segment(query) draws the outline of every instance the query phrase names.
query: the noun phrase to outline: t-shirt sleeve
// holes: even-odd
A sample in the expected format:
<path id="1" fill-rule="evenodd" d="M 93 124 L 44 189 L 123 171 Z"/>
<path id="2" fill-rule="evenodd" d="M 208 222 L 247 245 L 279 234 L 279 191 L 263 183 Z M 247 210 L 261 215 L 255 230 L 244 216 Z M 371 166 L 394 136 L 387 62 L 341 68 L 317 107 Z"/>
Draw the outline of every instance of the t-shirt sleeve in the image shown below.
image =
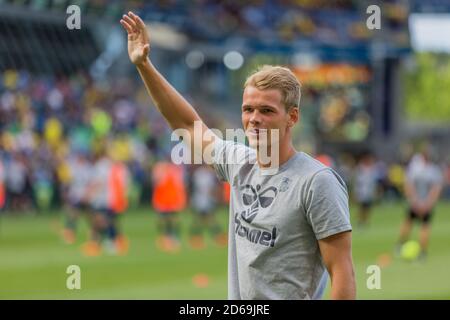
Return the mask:
<path id="1" fill-rule="evenodd" d="M 237 143 L 233 141 L 229 141 L 220 139 L 216 139 L 214 147 L 213 167 L 218 177 L 222 181 L 226 181 L 231 183 L 233 178 L 235 174 L 236 168 L 244 163 L 250 157 L 251 149 L 243 144 Z"/>
<path id="2" fill-rule="evenodd" d="M 346 231 L 352 230 L 350 219 L 347 189 L 343 180 L 334 172 L 330 169 L 323 169 L 312 176 L 306 195 L 304 206 L 307 220 L 312 227 L 314 233 L 318 240 Z"/>

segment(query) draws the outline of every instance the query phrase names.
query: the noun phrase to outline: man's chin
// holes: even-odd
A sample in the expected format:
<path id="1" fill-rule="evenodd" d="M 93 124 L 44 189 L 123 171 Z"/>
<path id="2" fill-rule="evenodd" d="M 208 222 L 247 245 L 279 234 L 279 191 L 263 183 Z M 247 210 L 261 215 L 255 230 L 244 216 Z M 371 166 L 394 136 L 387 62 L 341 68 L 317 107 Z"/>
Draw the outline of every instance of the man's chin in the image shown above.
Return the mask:
<path id="1" fill-rule="evenodd" d="M 253 148 L 254 149 L 258 149 L 265 148 L 269 149 L 270 147 L 271 146 L 266 143 L 268 142 L 261 141 L 257 139 L 249 139 L 249 147 Z"/>
<path id="2" fill-rule="evenodd" d="M 257 142 L 253 142 L 249 141 L 249 147 L 253 149 L 257 149 L 258 147 L 258 146 Z"/>

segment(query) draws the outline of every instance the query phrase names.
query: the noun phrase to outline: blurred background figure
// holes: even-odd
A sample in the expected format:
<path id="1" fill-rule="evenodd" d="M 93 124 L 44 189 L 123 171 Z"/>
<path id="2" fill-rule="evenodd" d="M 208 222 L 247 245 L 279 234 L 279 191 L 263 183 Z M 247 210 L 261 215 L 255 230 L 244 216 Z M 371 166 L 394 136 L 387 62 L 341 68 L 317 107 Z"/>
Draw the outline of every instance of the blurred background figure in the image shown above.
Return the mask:
<path id="1" fill-rule="evenodd" d="M 157 215 L 157 227 L 158 235 L 156 241 L 157 248 L 164 251 L 171 252 L 178 252 L 180 248 L 180 235 L 179 214 L 186 208 L 187 202 L 187 193 L 185 185 L 185 175 L 184 168 L 180 165 L 176 165 L 168 161 L 160 161 L 154 165 L 152 174 L 153 182 L 153 190 L 152 203 Z"/>
<path id="2" fill-rule="evenodd" d="M 30 181 L 29 172 L 24 159 L 20 153 L 14 152 L 7 163 L 6 170 L 6 181 L 7 195 L 9 202 L 9 207 L 11 211 L 16 212 L 23 212 L 31 209 L 31 202 Z"/>
<path id="3" fill-rule="evenodd" d="M 218 203 L 220 199 L 222 190 L 215 173 L 209 165 L 201 165 L 194 167 L 191 179 L 190 204 L 193 211 L 193 221 L 190 230 L 190 244 L 193 249 L 202 249 L 205 247 L 204 232 L 208 231 L 218 246 L 225 246 L 227 242 L 227 236 L 216 217 Z"/>
<path id="4" fill-rule="evenodd" d="M 421 250 L 420 254 L 418 258 L 422 260 L 426 258 L 431 228 L 430 224 L 433 214 L 434 207 L 439 199 L 444 182 L 442 169 L 437 166 L 432 159 L 431 151 L 428 146 L 418 154 L 414 155 L 408 167 L 405 188 L 405 193 L 409 208 L 405 219 L 401 226 L 399 239 L 396 250 L 398 254 L 402 246 L 409 238 L 414 221 L 420 222 L 420 230 L 419 239 Z"/>
<path id="5" fill-rule="evenodd" d="M 67 187 L 66 196 L 67 206 L 65 211 L 65 217 L 64 228 L 62 236 L 65 243 L 70 244 L 75 243 L 77 234 L 77 225 L 80 215 L 86 215 L 86 219 L 90 219 L 90 215 L 92 215 L 92 208 L 89 202 L 89 186 L 90 182 L 93 178 L 94 174 L 92 166 L 86 155 L 82 153 L 77 153 L 68 162 L 70 173 L 70 179 Z"/>
<path id="6" fill-rule="evenodd" d="M 112 209 L 110 206 L 109 199 L 110 189 L 109 180 L 112 164 L 112 162 L 106 151 L 106 145 L 96 151 L 91 176 L 87 193 L 92 207 L 91 226 L 90 236 L 88 240 L 82 247 L 82 252 L 87 256 L 97 256 L 101 254 L 102 250 L 102 244 L 105 244 L 105 247 L 109 253 L 115 253 L 114 244 L 109 237 L 107 237 L 111 220 L 113 215 Z"/>
<path id="7" fill-rule="evenodd" d="M 0 212 L 3 210 L 6 204 L 6 197 L 5 178 L 5 167 L 3 163 L 3 158 L 1 152 L 0 154 Z"/>
<path id="8" fill-rule="evenodd" d="M 373 155 L 367 151 L 360 158 L 357 166 L 354 171 L 353 184 L 353 192 L 358 208 L 358 227 L 364 227 L 368 226 L 371 209 L 376 199 L 377 193 L 378 174 L 375 165 L 375 161 Z"/>
<path id="9" fill-rule="evenodd" d="M 107 236 L 109 240 L 114 246 L 115 252 L 120 255 L 123 255 L 127 253 L 129 248 L 129 241 L 122 231 L 120 224 L 119 217 L 123 215 L 128 208 L 129 204 L 128 201 L 128 197 L 131 183 L 129 170 L 125 164 L 120 160 L 120 156 L 111 151 L 112 155 L 111 156 L 112 162 L 108 178 L 108 188 L 109 190 L 108 195 L 109 209 L 107 219 Z"/>

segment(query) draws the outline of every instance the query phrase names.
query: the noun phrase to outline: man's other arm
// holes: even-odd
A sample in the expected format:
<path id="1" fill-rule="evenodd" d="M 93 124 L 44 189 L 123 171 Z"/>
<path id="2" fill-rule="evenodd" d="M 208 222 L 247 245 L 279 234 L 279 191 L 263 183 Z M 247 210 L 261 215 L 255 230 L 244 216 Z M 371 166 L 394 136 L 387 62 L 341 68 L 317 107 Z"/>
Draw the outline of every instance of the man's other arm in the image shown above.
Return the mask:
<path id="1" fill-rule="evenodd" d="M 351 249 L 351 231 L 336 234 L 319 240 L 319 246 L 323 260 L 331 279 L 331 299 L 335 300 L 340 299 L 352 300 L 356 298 L 356 288 Z"/>

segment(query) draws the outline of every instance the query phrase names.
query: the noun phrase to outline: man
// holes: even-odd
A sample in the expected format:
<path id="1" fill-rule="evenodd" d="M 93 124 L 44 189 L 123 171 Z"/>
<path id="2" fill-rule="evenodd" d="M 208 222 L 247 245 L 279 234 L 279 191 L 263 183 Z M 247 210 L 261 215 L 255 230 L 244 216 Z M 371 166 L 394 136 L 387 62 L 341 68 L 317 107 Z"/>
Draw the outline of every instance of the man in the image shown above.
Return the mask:
<path id="1" fill-rule="evenodd" d="M 369 153 L 362 154 L 362 156 L 356 168 L 354 176 L 354 195 L 359 208 L 358 217 L 358 223 L 359 227 L 363 227 L 367 226 L 372 205 L 376 198 L 377 184 L 377 173 L 373 156 Z"/>
<path id="2" fill-rule="evenodd" d="M 187 198 L 186 194 L 184 178 L 184 168 L 169 161 L 160 161 L 155 164 L 152 171 L 153 186 L 152 203 L 154 209 L 157 213 L 158 227 L 158 236 L 156 242 L 157 248 L 163 251 L 177 253 L 180 249 L 180 240 L 179 213 L 183 211 L 186 207 Z"/>
<path id="3" fill-rule="evenodd" d="M 128 207 L 128 193 L 130 182 L 129 175 L 129 171 L 125 163 L 124 163 L 118 159 L 121 157 L 111 151 L 111 164 L 108 177 L 108 208 L 110 209 L 107 218 L 108 227 L 106 231 L 109 241 L 114 244 L 115 250 L 117 254 L 122 255 L 127 254 L 129 246 L 129 241 L 120 228 L 119 217 L 124 214 Z"/>
<path id="4" fill-rule="evenodd" d="M 356 292 L 351 252 L 351 227 L 349 222 L 348 197 L 344 183 L 334 172 L 305 154 L 296 152 L 292 143 L 292 128 L 299 118 L 300 83 L 288 69 L 279 67 L 267 67 L 249 78 L 246 83 L 243 97 L 242 120 L 246 135 L 252 148 L 214 137 L 210 139 L 203 138 L 200 145 L 188 138 L 184 141 L 198 154 L 213 144 L 214 155 L 205 155 L 205 162 L 214 164 L 218 177 L 231 183 L 229 238 L 229 266 L 228 293 L 229 299 L 314 299 L 322 296 L 327 281 L 327 270 L 331 278 L 331 298 L 336 299 L 354 299 Z M 130 12 L 120 21 L 128 34 L 128 51 L 130 59 L 136 66 L 153 101 L 172 129 L 183 129 L 195 137 L 194 130 L 201 119 L 193 108 L 158 72 L 147 57 L 150 47 L 146 26 L 138 16 Z M 270 152 L 270 162 L 261 151 L 276 145 L 274 154 Z M 271 138 L 273 132 L 278 139 L 263 141 L 263 131 Z M 202 122 L 201 127 L 202 133 L 211 132 Z M 231 163 L 225 160 L 231 158 L 239 160 Z"/>
<path id="5" fill-rule="evenodd" d="M 85 195 L 85 202 L 87 202 L 92 209 L 90 216 L 91 231 L 88 242 L 84 243 L 81 249 L 84 255 L 89 256 L 97 256 L 101 254 L 102 250 L 102 241 L 106 234 L 107 236 L 110 217 L 113 213 L 110 207 L 109 198 L 110 191 L 109 184 L 109 179 L 112 163 L 112 162 L 105 149 L 101 148 L 95 152 L 91 170 L 91 177 Z M 114 253 L 115 249 L 113 243 L 109 240 L 105 243 L 109 253 Z"/>
<path id="6" fill-rule="evenodd" d="M 64 242 L 68 244 L 73 244 L 76 240 L 76 235 L 77 223 L 79 216 L 84 212 L 87 216 L 91 209 L 89 204 L 86 200 L 86 194 L 90 181 L 92 178 L 92 170 L 90 162 L 86 154 L 77 153 L 74 158 L 68 161 L 68 165 L 70 169 L 70 179 L 68 183 L 67 197 L 68 207 L 65 213 L 65 227 L 62 234 Z"/>
<path id="7" fill-rule="evenodd" d="M 0 212 L 4 207 L 6 203 L 6 199 L 5 176 L 6 176 L 4 167 L 3 162 L 2 155 L 0 152 Z"/>
<path id="8" fill-rule="evenodd" d="M 443 187 L 442 173 L 438 166 L 431 161 L 430 154 L 430 150 L 425 149 L 418 155 L 416 155 L 412 158 L 407 170 L 405 189 L 405 193 L 409 206 L 406 218 L 401 226 L 399 240 L 397 246 L 397 254 L 399 253 L 403 244 L 407 241 L 411 231 L 414 220 L 421 222 L 420 235 L 420 241 L 421 251 L 418 258 L 423 261 L 426 257 L 430 233 L 430 222 L 432 217 L 433 209 L 438 200 Z"/>
<path id="9" fill-rule="evenodd" d="M 5 181 L 7 192 L 8 202 L 10 206 L 9 209 L 13 211 L 22 211 L 29 208 L 29 200 L 26 193 L 29 180 L 29 172 L 26 165 L 24 157 L 18 152 L 14 152 L 11 157 L 5 169 L 6 175 L 6 181 Z"/>

